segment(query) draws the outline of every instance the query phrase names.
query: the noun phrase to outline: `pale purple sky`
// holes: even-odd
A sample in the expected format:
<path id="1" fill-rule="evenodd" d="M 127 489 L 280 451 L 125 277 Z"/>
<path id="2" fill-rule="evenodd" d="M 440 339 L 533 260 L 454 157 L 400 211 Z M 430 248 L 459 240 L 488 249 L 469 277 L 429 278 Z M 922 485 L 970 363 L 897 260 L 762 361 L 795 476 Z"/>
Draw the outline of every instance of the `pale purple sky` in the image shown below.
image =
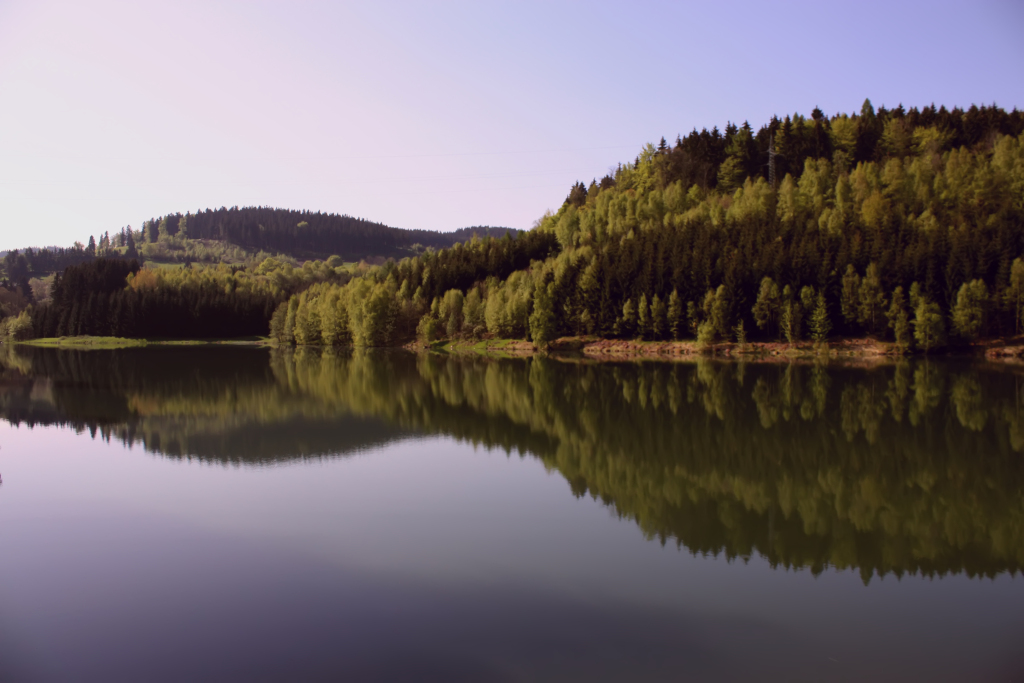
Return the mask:
<path id="1" fill-rule="evenodd" d="M 757 128 L 773 114 L 857 111 L 866 96 L 877 106 L 991 103 L 1024 109 L 1024 3 L 1013 1 L 796 3 L 506 2 L 19 2 L 0 2 L 0 249 L 71 242 L 165 213 L 235 205 L 262 205 L 345 213 L 401 227 L 445 230 L 483 224 L 528 228 L 546 209 L 559 207 L 574 180 L 590 181 L 660 137 L 747 119 Z"/>

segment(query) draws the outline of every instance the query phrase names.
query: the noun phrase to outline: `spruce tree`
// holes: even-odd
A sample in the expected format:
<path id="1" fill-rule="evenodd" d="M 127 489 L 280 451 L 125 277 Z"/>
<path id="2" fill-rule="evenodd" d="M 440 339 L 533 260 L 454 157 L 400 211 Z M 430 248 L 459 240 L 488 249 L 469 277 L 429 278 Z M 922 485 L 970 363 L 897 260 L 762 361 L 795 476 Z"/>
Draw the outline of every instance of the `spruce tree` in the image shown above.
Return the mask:
<path id="1" fill-rule="evenodd" d="M 646 295 L 642 293 L 639 302 L 637 314 L 638 322 L 638 337 L 642 339 L 650 339 L 652 335 L 652 326 L 651 313 Z"/>
<path id="2" fill-rule="evenodd" d="M 817 294 L 814 310 L 811 319 L 811 327 L 812 337 L 814 341 L 820 344 L 826 341 L 831 331 L 831 323 L 829 319 L 826 299 L 823 290 Z"/>
<path id="3" fill-rule="evenodd" d="M 676 340 L 680 339 L 685 328 L 684 312 L 682 302 L 677 290 L 673 290 L 669 298 L 667 314 L 668 320 L 668 326 L 672 339 Z"/>

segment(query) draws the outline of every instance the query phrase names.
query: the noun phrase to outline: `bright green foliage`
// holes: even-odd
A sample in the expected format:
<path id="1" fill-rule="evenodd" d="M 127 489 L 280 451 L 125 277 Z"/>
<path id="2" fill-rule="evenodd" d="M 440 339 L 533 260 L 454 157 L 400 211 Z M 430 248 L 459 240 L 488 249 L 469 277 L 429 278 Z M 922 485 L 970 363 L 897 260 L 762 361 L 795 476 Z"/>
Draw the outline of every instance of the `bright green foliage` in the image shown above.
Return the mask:
<path id="1" fill-rule="evenodd" d="M 747 336 L 744 322 L 741 318 L 733 330 L 737 342 L 741 347 L 747 343 Z"/>
<path id="2" fill-rule="evenodd" d="M 810 324 L 811 328 L 812 339 L 818 343 L 822 343 L 827 340 L 832 328 L 828 313 L 827 301 L 823 292 L 819 292 L 816 297 Z"/>
<path id="3" fill-rule="evenodd" d="M 800 302 L 795 299 L 792 289 L 789 285 L 786 285 L 783 291 L 782 297 L 780 326 L 788 343 L 795 343 L 801 339 L 801 326 L 803 314 L 803 310 Z"/>
<path id="4" fill-rule="evenodd" d="M 454 289 L 446 292 L 440 301 L 439 308 L 439 320 L 448 338 L 452 338 L 459 334 L 463 325 L 463 311 L 465 298 L 461 290 Z"/>
<path id="5" fill-rule="evenodd" d="M 588 334 L 657 340 L 703 333 L 703 339 L 730 339 L 740 319 L 757 324 L 750 337 L 819 338 L 814 317 L 843 334 L 883 334 L 895 289 L 907 292 L 915 278 L 924 306 L 902 304 L 907 319 L 889 318 L 893 334 L 909 346 L 908 329 L 936 349 L 951 313 L 950 298 L 964 282 L 982 281 L 996 306 L 988 310 L 979 334 L 1002 334 L 1024 327 L 1024 265 L 1012 267 L 1024 236 L 1024 114 L 990 107 L 960 111 L 875 108 L 867 101 L 857 114 L 829 118 L 819 111 L 806 118 L 796 113 L 759 130 L 730 124 L 720 131 L 694 133 L 670 145 L 647 145 L 635 159 L 599 181 L 574 184 L 564 204 L 518 238 L 485 239 L 375 267 L 360 266 L 345 289 L 354 291 L 356 280 L 391 281 L 399 303 L 393 341 L 408 340 L 427 311 L 426 301 L 457 289 L 466 297 L 462 325 L 453 324 L 452 334 L 482 334 L 526 338 L 537 297 L 551 296 L 553 336 Z M 779 149 L 777 191 L 766 182 L 768 133 Z M 470 292 L 479 292 L 484 324 L 470 323 Z M 352 320 L 357 295 L 345 295 Z M 656 302 L 666 302 L 664 326 Z"/>
<path id="6" fill-rule="evenodd" d="M 918 289 L 916 281 L 911 291 L 911 301 L 914 302 L 915 316 L 913 321 L 914 335 L 918 348 L 925 352 L 944 346 L 946 342 L 944 317 L 938 305 L 930 300 L 927 296 L 913 290 Z"/>
<path id="7" fill-rule="evenodd" d="M 417 337 L 423 344 L 429 344 L 438 339 L 439 320 L 431 314 L 426 314 L 420 320 L 417 327 Z"/>
<path id="8" fill-rule="evenodd" d="M 485 312 L 484 302 L 479 288 L 473 288 L 465 298 L 464 309 L 464 331 L 468 331 L 472 336 L 478 336 L 485 328 L 485 322 L 484 318 Z"/>
<path id="9" fill-rule="evenodd" d="M 537 287 L 533 310 L 529 317 L 531 338 L 534 344 L 539 348 L 545 348 L 555 337 L 554 312 L 554 298 L 553 283 L 546 286 Z"/>
<path id="10" fill-rule="evenodd" d="M 716 340 L 725 340 L 730 336 L 731 302 L 728 291 L 724 285 L 720 285 L 717 289 L 708 290 L 705 295 L 701 312 L 701 322 L 707 326 L 704 332 L 705 338 Z M 700 340 L 701 328 L 698 324 L 698 337 Z"/>
<path id="11" fill-rule="evenodd" d="M 735 157 L 729 157 L 721 166 L 718 175 L 718 185 L 721 190 L 726 193 L 731 193 L 741 186 L 746 176 L 741 160 Z"/>
<path id="12" fill-rule="evenodd" d="M 23 310 L 18 315 L 8 317 L 0 321 L 0 338 L 7 338 L 15 340 L 24 340 L 32 337 L 32 327 L 31 318 L 27 310 Z"/>
<path id="13" fill-rule="evenodd" d="M 983 329 L 988 301 L 988 292 L 984 282 L 980 280 L 973 280 L 969 283 L 965 283 L 960 287 L 951 317 L 954 329 L 958 335 L 970 341 L 977 339 Z"/>

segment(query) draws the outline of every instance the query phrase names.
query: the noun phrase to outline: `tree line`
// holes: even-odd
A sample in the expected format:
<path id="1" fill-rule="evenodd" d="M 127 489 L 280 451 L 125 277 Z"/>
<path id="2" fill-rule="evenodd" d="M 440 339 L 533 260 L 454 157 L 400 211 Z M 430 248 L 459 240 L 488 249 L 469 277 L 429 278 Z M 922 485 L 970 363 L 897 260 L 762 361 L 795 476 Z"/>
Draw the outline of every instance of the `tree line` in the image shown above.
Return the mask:
<path id="1" fill-rule="evenodd" d="M 402 261 L 368 272 L 368 283 L 352 282 L 336 293 L 329 287 L 306 293 L 278 312 L 274 335 L 284 343 L 349 343 L 349 337 L 323 329 L 323 321 L 349 319 L 375 288 L 389 282 L 387 300 L 412 320 L 421 339 L 491 336 L 525 338 L 542 345 L 564 335 L 717 341 L 826 339 L 834 335 L 870 335 L 893 341 L 901 349 L 931 350 L 950 343 L 1020 333 L 1024 285 L 1024 138 L 1020 132 L 1021 114 L 997 109 L 878 111 L 867 102 L 859 115 L 797 121 L 804 134 L 819 128 L 828 142 L 800 144 L 806 155 L 799 173 L 786 172 L 773 188 L 761 170 L 736 184 L 694 182 L 671 174 L 673 149 L 648 145 L 638 157 L 598 183 L 575 184 L 559 210 L 544 217 L 529 239 L 549 244 L 527 265 L 511 270 L 477 268 L 495 255 L 494 240 L 483 240 Z M 385 334 L 351 337 L 356 344 L 383 345 L 409 340 L 412 326 L 384 326 Z M 792 156 L 793 118 L 779 128 L 779 148 Z M 283 323 L 294 312 L 294 324 Z"/>
<path id="2" fill-rule="evenodd" d="M 307 262 L 301 269 L 269 258 L 254 269 L 226 266 L 195 268 L 189 267 L 158 269 L 143 268 L 134 260 L 100 258 L 93 261 L 70 267 L 55 277 L 50 302 L 30 309 L 32 337 L 53 337 L 86 335 L 123 337 L 187 339 L 267 335 L 270 316 L 279 303 L 314 283 L 345 281 L 349 275 L 322 262 Z"/>
<path id="3" fill-rule="evenodd" d="M 369 257 L 401 258 L 424 248 L 444 248 L 475 236 L 502 236 L 513 229 L 481 226 L 450 232 L 395 228 L 360 218 L 330 213 L 288 210 L 268 207 L 237 207 L 210 209 L 184 214 L 176 213 L 145 221 L 141 230 L 143 241 L 156 244 L 162 237 L 181 235 L 193 239 L 225 241 L 255 251 L 277 252 L 301 258 L 324 259 L 335 254 L 345 261 L 358 261 Z"/>

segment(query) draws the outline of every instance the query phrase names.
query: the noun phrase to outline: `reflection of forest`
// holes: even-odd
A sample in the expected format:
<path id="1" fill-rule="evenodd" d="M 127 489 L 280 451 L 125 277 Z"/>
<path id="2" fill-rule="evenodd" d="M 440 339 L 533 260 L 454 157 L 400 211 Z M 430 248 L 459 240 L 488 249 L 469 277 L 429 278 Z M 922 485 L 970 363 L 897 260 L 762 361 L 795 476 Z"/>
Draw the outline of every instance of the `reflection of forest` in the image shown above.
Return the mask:
<path id="1" fill-rule="evenodd" d="M 901 572 L 992 574 L 1020 569 L 1024 561 L 1024 427 L 1019 378 L 966 365 L 919 361 L 868 370 L 804 365 L 749 365 L 703 361 L 691 364 L 565 362 L 548 359 L 495 360 L 391 353 L 273 352 L 258 351 L 140 350 L 109 353 L 37 351 L 9 364 L 2 410 L 11 421 L 64 422 L 168 453 L 249 460 L 340 452 L 417 432 L 446 434 L 478 444 L 532 453 L 565 476 L 576 495 L 592 494 L 637 523 L 649 537 L 675 541 L 696 552 L 743 557 L 758 553 L 786 567 L 857 567 L 864 576 Z"/>

